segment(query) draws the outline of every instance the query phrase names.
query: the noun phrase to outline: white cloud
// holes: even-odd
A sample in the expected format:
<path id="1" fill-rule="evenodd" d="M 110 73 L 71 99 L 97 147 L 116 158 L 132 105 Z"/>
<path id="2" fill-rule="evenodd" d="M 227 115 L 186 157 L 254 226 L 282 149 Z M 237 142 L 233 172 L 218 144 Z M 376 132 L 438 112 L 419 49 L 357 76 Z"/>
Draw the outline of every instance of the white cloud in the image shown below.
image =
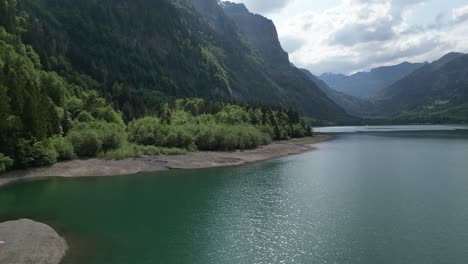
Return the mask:
<path id="1" fill-rule="evenodd" d="M 454 9 L 452 13 L 453 19 L 455 23 L 461 23 L 467 20 L 468 20 L 468 5 L 465 6 L 460 8 L 458 8 Z"/>
<path id="2" fill-rule="evenodd" d="M 357 71 L 370 69 L 377 66 L 397 64 L 406 61 L 418 62 L 435 60 L 447 53 L 453 51 L 465 51 L 468 46 L 464 46 L 468 41 L 463 38 L 468 32 L 468 27 L 461 26 L 468 21 L 468 6 L 453 10 L 453 18 L 445 26 L 442 22 L 444 16 L 433 17 L 434 25 L 415 25 L 411 19 L 412 11 L 418 8 L 423 8 L 426 0 L 342 0 L 340 4 L 320 12 L 309 11 L 279 20 L 275 20 L 282 41 L 289 51 L 292 62 L 298 66 L 307 68 L 317 75 L 326 72 L 334 72 L 351 73 Z"/>
<path id="3" fill-rule="evenodd" d="M 241 2 L 245 4 L 250 11 L 257 13 L 266 13 L 274 11 L 276 11 L 283 8 L 288 4 L 294 0 L 241 0 L 243 1 L 236 0 L 232 0 L 235 2 Z"/>
<path id="4" fill-rule="evenodd" d="M 333 4 L 325 5 L 305 0 L 232 0 L 238 2 L 243 2 L 254 12 L 273 16 L 283 46 L 290 54 L 290 58 L 295 65 L 307 68 L 317 75 L 326 72 L 350 73 L 380 66 L 396 64 L 406 61 L 417 62 L 436 60 L 451 51 L 468 52 L 468 6 L 464 0 L 449 1 L 445 5 L 433 0 L 326 0 Z M 415 20 L 414 14 L 426 16 Z M 457 3 L 465 6 L 457 7 Z M 431 17 L 427 17 L 427 13 L 431 13 Z M 316 11 L 315 7 L 322 7 Z M 426 22 L 417 23 L 422 20 Z"/>

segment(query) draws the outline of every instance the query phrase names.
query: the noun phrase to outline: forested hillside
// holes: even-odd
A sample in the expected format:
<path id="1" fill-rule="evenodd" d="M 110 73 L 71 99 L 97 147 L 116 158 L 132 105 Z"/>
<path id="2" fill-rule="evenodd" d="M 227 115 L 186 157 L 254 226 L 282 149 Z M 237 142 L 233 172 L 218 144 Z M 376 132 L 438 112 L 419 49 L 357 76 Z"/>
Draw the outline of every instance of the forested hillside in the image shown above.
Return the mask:
<path id="1" fill-rule="evenodd" d="M 383 99 L 379 102 L 379 108 L 376 115 L 385 116 L 392 116 L 407 122 L 436 122 L 451 123 L 468 122 L 468 55 L 459 53 L 450 53 L 438 60 L 421 68 L 413 73 L 390 86 L 383 91 Z"/>
<path id="2" fill-rule="evenodd" d="M 347 115 L 313 85 L 294 75 L 274 72 L 263 66 L 264 60 L 252 49 L 253 45 L 240 34 L 237 25 L 226 16 L 216 0 L 138 0 L 132 1 L 118 0 L 102 1 L 84 0 L 80 1 L 66 0 L 18 0 L 16 8 L 11 7 L 15 1 L 1 0 L 9 4 L 7 17 L 19 17 L 19 29 L 7 22 L 16 18 L 8 18 L 2 23 L 10 33 L 20 35 L 25 43 L 31 45 L 38 53 L 45 70 L 55 71 L 72 83 L 79 84 L 86 82 L 121 109 L 127 121 L 157 111 L 157 106 L 168 97 L 199 97 L 218 100 L 234 100 L 240 102 L 252 102 L 285 107 L 291 106 L 300 113 L 317 120 L 345 120 Z M 298 79 L 302 84 L 297 85 Z"/>
<path id="3" fill-rule="evenodd" d="M 219 34 L 187 1 L 141 0 L 129 2 L 117 0 L 99 2 L 88 0 L 78 1 L 26 0 L 22 1 L 0 0 L 0 170 L 48 165 L 57 161 L 83 157 L 121 158 L 165 153 L 173 154 L 196 150 L 227 150 L 253 148 L 276 140 L 311 135 L 311 129 L 295 110 L 305 110 L 304 105 L 288 103 L 287 87 L 274 86 L 247 42 L 238 33 L 234 23 L 226 23 L 226 34 Z M 325 105 L 314 105 L 315 109 L 308 107 L 307 115 L 319 119 Z M 338 115 L 345 116 L 337 106 L 332 104 Z M 285 94 L 277 94 L 275 89 L 281 89 Z"/>

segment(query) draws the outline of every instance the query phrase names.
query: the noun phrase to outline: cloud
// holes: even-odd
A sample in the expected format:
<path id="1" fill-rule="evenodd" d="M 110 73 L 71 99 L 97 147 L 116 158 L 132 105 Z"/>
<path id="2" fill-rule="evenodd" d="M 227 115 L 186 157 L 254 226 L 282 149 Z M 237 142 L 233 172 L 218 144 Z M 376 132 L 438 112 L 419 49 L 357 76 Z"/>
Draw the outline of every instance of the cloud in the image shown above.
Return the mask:
<path id="1" fill-rule="evenodd" d="M 346 46 L 353 46 L 360 43 L 364 43 L 374 41 L 384 41 L 388 40 L 393 39 L 396 35 L 392 27 L 392 20 L 382 20 L 371 24 L 367 23 L 362 23 L 350 24 L 345 26 L 337 31 L 332 37 L 330 44 L 340 44 Z"/>
<path id="2" fill-rule="evenodd" d="M 305 43 L 305 41 L 304 40 L 300 38 L 296 38 L 292 36 L 287 36 L 283 38 L 282 37 L 281 42 L 282 46 L 285 51 L 289 53 L 292 53 L 300 49 Z"/>
<path id="3" fill-rule="evenodd" d="M 283 8 L 288 4 L 294 0 L 233 0 L 236 2 L 241 2 L 245 4 L 250 11 L 257 13 L 261 13 L 263 14 L 268 13 L 279 10 Z"/>
<path id="4" fill-rule="evenodd" d="M 341 0 L 340 4 L 319 12 L 309 11 L 290 16 L 283 16 L 275 21 L 279 32 L 281 41 L 287 50 L 293 63 L 297 66 L 307 68 L 317 75 L 326 72 L 338 72 L 347 74 L 380 66 L 397 64 L 404 61 L 419 62 L 435 60 L 447 53 L 453 51 L 468 51 L 468 41 L 465 37 L 468 33 L 468 5 L 436 15 L 429 24 L 415 24 L 411 16 L 414 11 L 424 7 L 428 1 L 424 0 Z"/>
<path id="5" fill-rule="evenodd" d="M 468 20 L 468 5 L 465 6 L 460 8 L 458 8 L 453 10 L 452 14 L 454 22 L 458 24 L 464 22 Z"/>

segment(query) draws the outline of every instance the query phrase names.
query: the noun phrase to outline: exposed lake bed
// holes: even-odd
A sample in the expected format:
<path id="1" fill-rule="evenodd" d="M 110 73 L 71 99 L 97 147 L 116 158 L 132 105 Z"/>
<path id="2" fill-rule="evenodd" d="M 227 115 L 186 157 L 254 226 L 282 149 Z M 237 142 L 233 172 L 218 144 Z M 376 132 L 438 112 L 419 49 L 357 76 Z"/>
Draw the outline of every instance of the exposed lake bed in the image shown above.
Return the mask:
<path id="1" fill-rule="evenodd" d="M 0 186 L 12 183 L 21 180 L 32 180 L 51 177 L 95 177 L 106 176 L 127 175 L 141 173 L 164 171 L 171 169 L 194 169 L 233 166 L 296 154 L 307 152 L 316 149 L 310 145 L 328 140 L 330 137 L 324 134 L 306 138 L 275 142 L 269 145 L 250 150 L 225 152 L 220 151 L 214 152 L 190 152 L 186 154 L 176 155 L 164 155 L 135 158 L 119 160 L 87 159 L 80 159 L 57 163 L 49 167 L 34 168 L 12 171 L 1 175 L 0 180 Z"/>
<path id="2" fill-rule="evenodd" d="M 467 261 L 468 234 L 466 225 L 468 218 L 468 165 L 466 161 L 468 150 L 468 133 L 460 130 L 434 131 L 413 131 L 369 132 L 338 134 L 333 139 L 316 145 L 320 150 L 258 163 L 226 168 L 213 168 L 197 170 L 179 170 L 143 174 L 138 177 L 125 176 L 71 179 L 54 178 L 39 181 L 18 183 L 3 187 L 0 192 L 0 221 L 26 217 L 49 223 L 60 223 L 60 228 L 87 238 L 91 241 L 101 241 L 94 250 L 67 257 L 63 263 L 119 264 L 128 263 L 283 263 L 421 263 L 462 263 Z M 72 242 L 69 251 L 75 251 Z"/>

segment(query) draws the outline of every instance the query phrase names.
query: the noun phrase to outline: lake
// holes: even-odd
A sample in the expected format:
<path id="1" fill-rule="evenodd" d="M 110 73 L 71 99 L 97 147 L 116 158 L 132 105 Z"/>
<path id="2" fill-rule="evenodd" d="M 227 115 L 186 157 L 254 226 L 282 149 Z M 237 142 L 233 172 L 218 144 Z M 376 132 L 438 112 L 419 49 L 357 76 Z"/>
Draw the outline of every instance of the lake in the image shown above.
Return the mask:
<path id="1" fill-rule="evenodd" d="M 446 129 L 420 131 L 413 129 L 386 129 L 334 134 L 334 139 L 317 145 L 319 150 L 299 155 L 236 167 L 185 171 L 172 171 L 154 174 L 102 178 L 68 179 L 57 178 L 13 184 L 0 189 L 0 222 L 18 218 L 28 218 L 48 223 L 65 236 L 72 249 L 63 264 L 193 263 L 197 264 L 290 263 L 342 263 L 389 264 L 468 263 L 468 130 Z"/>

